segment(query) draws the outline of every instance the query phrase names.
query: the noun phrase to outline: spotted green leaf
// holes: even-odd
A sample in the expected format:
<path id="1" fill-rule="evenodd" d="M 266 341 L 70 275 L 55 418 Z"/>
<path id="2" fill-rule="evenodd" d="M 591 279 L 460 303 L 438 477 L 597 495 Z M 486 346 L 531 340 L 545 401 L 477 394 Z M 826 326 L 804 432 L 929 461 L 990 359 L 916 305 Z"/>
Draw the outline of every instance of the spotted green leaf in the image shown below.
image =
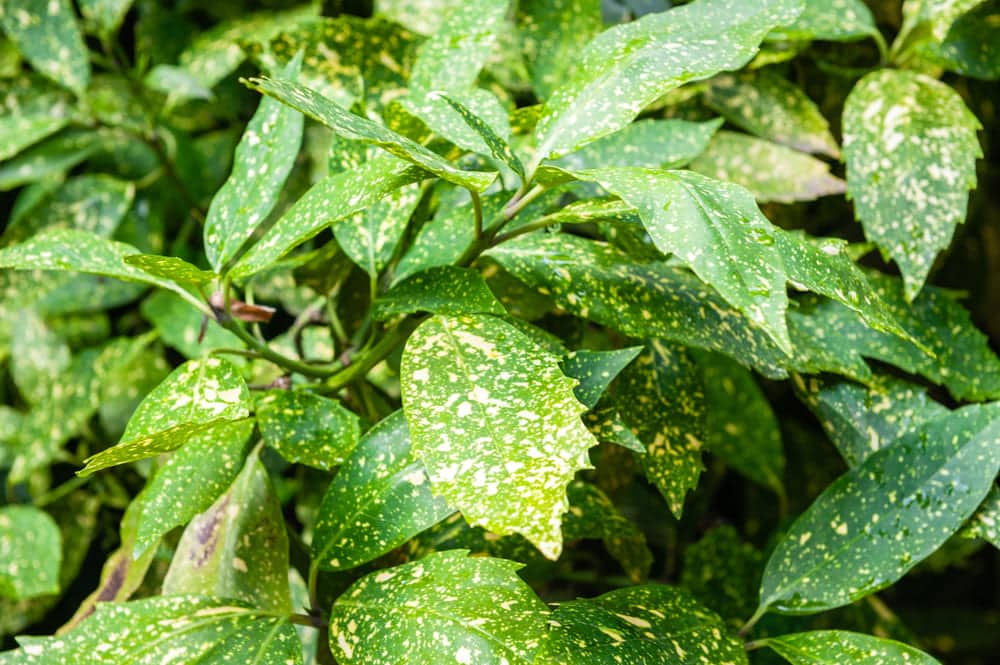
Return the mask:
<path id="1" fill-rule="evenodd" d="M 360 436 L 360 428 L 357 416 L 345 408 L 337 401 L 300 391 L 278 390 L 269 393 L 257 401 L 257 419 L 263 441 L 290 462 L 300 463 L 324 470 L 330 470 L 339 465 L 350 455 Z"/>
<path id="2" fill-rule="evenodd" d="M 574 393 L 579 402 L 590 408 L 594 408 L 610 384 L 642 351 L 642 347 L 637 346 L 608 351 L 595 351 L 581 350 L 573 352 L 563 360 L 561 366 L 564 373 L 568 376 L 578 380 L 578 384 L 574 389 Z"/>
<path id="3" fill-rule="evenodd" d="M 942 416 L 948 412 L 947 408 L 930 398 L 925 388 L 891 376 L 876 374 L 868 385 L 817 377 L 795 377 L 794 384 L 799 395 L 817 418 L 849 466 L 856 466 L 873 453 L 925 422 Z"/>
<path id="4" fill-rule="evenodd" d="M 162 596 L 126 603 L 100 603 L 92 616 L 71 631 L 63 635 L 41 638 L 21 638 L 19 650 L 0 654 L 0 665 L 61 665 L 68 663 L 86 663 L 90 665 L 119 665 L 126 662 L 189 663 L 217 660 L 265 665 L 302 665 L 302 646 L 294 627 L 285 617 L 265 610 L 248 608 L 234 601 L 202 596 Z M 123 631 L 131 637 L 122 639 Z"/>
<path id="5" fill-rule="evenodd" d="M 721 71 L 738 69 L 756 54 L 761 40 L 772 28 L 789 23 L 801 10 L 801 0 L 770 0 L 748 3 L 737 0 L 700 0 L 662 13 L 649 14 L 638 20 L 607 30 L 589 43 L 579 55 L 576 72 L 570 80 L 555 90 L 547 102 L 537 127 L 538 159 L 559 157 L 626 126 L 646 106 L 664 94 L 688 81 L 707 78 Z"/>
<path id="6" fill-rule="evenodd" d="M 363 117 L 350 113 L 332 101 L 309 89 L 281 79 L 261 78 L 251 78 L 247 84 L 251 88 L 273 97 L 332 129 L 335 133 L 346 138 L 376 145 L 401 159 L 408 161 L 454 184 L 479 191 L 486 189 L 496 177 L 496 172 L 466 171 L 458 168 L 423 146 L 391 130 Z"/>
<path id="7" fill-rule="evenodd" d="M 1000 4 L 995 0 L 986 0 L 958 17 L 949 25 L 943 38 L 935 38 L 941 31 L 932 31 L 930 37 L 922 40 L 917 44 L 915 50 L 922 58 L 939 65 L 953 72 L 980 79 L 994 80 L 1000 77 L 1000 24 L 997 19 L 1000 14 Z M 953 3 L 956 8 L 964 8 L 972 2 Z"/>
<path id="8" fill-rule="evenodd" d="M 231 260 L 273 209 L 299 152 L 304 122 L 302 114 L 272 97 L 264 97 L 246 128 L 235 153 L 233 169 L 229 177 L 212 199 L 203 228 L 204 246 L 210 264 L 218 273 Z M 301 55 L 294 59 L 281 73 L 282 77 L 294 82 L 301 68 Z"/>
<path id="9" fill-rule="evenodd" d="M 491 125 L 465 105 L 458 100 L 446 95 L 440 96 L 482 140 L 495 160 L 507 166 L 522 178 L 525 177 L 524 166 L 507 141 L 505 137 L 498 135 Z M 508 137 L 510 132 L 506 131 Z M 432 92 L 431 97 L 435 96 Z"/>
<path id="10" fill-rule="evenodd" d="M 840 157 L 840 150 L 830 131 L 829 124 L 817 107 L 802 89 L 787 79 L 765 69 L 736 75 L 722 75 L 712 80 L 706 91 L 705 100 L 708 105 L 734 124 L 757 136 L 804 152 L 824 154 L 833 157 Z"/>
<path id="11" fill-rule="evenodd" d="M 553 615 L 549 630 L 536 655 L 535 665 L 568 665 L 599 664 L 642 665 L 648 663 L 707 665 L 711 664 L 746 665 L 748 661 L 740 640 L 729 634 L 721 618 L 703 607 L 686 593 L 676 588 L 663 585 L 646 585 L 616 590 L 592 599 L 582 599 L 560 603 Z"/>
<path id="12" fill-rule="evenodd" d="M 323 498 L 316 523 L 312 544 L 312 558 L 321 569 L 340 570 L 354 567 L 387 553 L 454 512 L 442 498 L 433 496 L 426 472 L 411 452 L 409 431 L 403 413 L 399 411 L 381 421 L 364 436 L 338 472 Z"/>
<path id="13" fill-rule="evenodd" d="M 275 613 L 288 614 L 292 609 L 288 577 L 289 561 L 287 532 L 281 507 L 265 468 L 255 452 L 250 455 L 229 489 L 204 512 L 194 518 L 183 533 L 163 582 L 163 594 L 200 594 L 236 600 L 258 609 Z"/>
<path id="14" fill-rule="evenodd" d="M 295 247 L 313 237 L 332 224 L 342 221 L 374 204 L 394 191 L 426 178 L 425 172 L 388 155 L 382 155 L 364 164 L 361 168 L 332 175 L 318 182 L 289 209 L 251 248 L 231 269 L 230 275 L 235 278 L 247 277 L 268 267 Z"/>
<path id="15" fill-rule="evenodd" d="M 70 349 L 63 339 L 53 332 L 33 310 L 23 310 L 16 314 L 18 325 L 13 326 L 10 344 L 10 359 L 9 370 L 20 395 L 30 404 L 41 402 L 48 397 L 71 362 Z"/>
<path id="16" fill-rule="evenodd" d="M 761 607 L 792 614 L 807 614 L 842 606 L 891 584 L 943 544 L 975 510 L 986 495 L 1000 468 L 997 452 L 1000 433 L 1000 404 L 967 406 L 935 420 L 925 422 L 887 446 L 869 455 L 866 460 L 831 484 L 796 521 L 772 553 L 761 584 Z"/>
<path id="17" fill-rule="evenodd" d="M 976 134 L 981 125 L 956 92 L 945 84 L 918 73 L 886 69 L 867 75 L 858 82 L 845 103 L 843 122 L 848 195 L 853 201 L 857 218 L 861 221 L 866 237 L 897 263 L 904 278 L 907 299 L 911 301 L 917 296 L 939 252 L 949 246 L 956 226 L 964 221 L 969 191 L 976 186 L 975 160 L 983 155 Z"/>
<path id="18" fill-rule="evenodd" d="M 376 16 L 386 17 L 424 35 L 432 35 L 439 29 L 451 10 L 461 5 L 464 0 L 375 0 L 374 4 Z"/>
<path id="19" fill-rule="evenodd" d="M 131 550 L 132 557 L 139 557 L 158 542 L 160 538 L 176 527 L 185 525 L 198 514 L 205 511 L 230 487 L 242 467 L 252 427 L 252 421 L 244 420 L 220 425 L 208 431 L 194 436 L 180 448 L 172 453 L 163 465 L 158 469 L 134 502 L 138 513 Z"/>
<path id="20" fill-rule="evenodd" d="M 994 485 L 981 505 L 963 531 L 964 535 L 984 539 L 1000 550 L 1000 487 Z"/>
<path id="21" fill-rule="evenodd" d="M 811 40 L 852 41 L 872 37 L 882 40 L 871 11 L 863 0 L 805 0 L 803 11 L 796 19 L 785 25 L 776 27 L 768 36 L 769 39 L 791 40 Z"/>
<path id="22" fill-rule="evenodd" d="M 571 78 L 576 68 L 579 53 L 592 38 L 602 31 L 601 4 L 600 0 L 521 0 L 518 4 L 518 26 L 522 42 L 522 48 L 534 91 L 541 100 L 548 99 L 559 85 Z"/>
<path id="23" fill-rule="evenodd" d="M 706 448 L 744 476 L 780 494 L 784 493 L 783 480 L 785 461 L 778 421 L 765 396 L 749 371 L 732 360 L 721 355 L 698 352 L 693 355 L 701 369 L 707 407 Z"/>
<path id="24" fill-rule="evenodd" d="M 705 151 L 689 164 L 692 170 L 718 180 L 731 182 L 750 190 L 758 202 L 792 203 L 798 201 L 810 201 L 825 196 L 845 193 L 845 182 L 831 174 L 829 165 L 811 156 L 772 142 L 754 138 L 744 134 L 723 131 L 715 135 Z"/>
<path id="25" fill-rule="evenodd" d="M 704 388 L 698 367 L 683 348 L 653 340 L 648 342 L 645 350 L 621 376 L 617 395 L 622 417 L 646 448 L 646 453 L 639 458 L 648 479 L 660 491 L 674 515 L 680 519 L 687 493 L 696 486 L 703 469 L 702 456 L 706 431 L 706 408 Z"/>
<path id="26" fill-rule="evenodd" d="M 173 450 L 181 446 L 192 436 L 248 415 L 249 391 L 237 369 L 226 361 L 213 357 L 188 361 L 173 372 L 143 400 L 130 420 L 120 443 L 85 460 L 86 467 L 79 474 L 88 475 L 102 469 Z"/>
<path id="27" fill-rule="evenodd" d="M 415 562 L 369 574 L 357 582 L 334 603 L 331 613 L 330 644 L 338 663 L 346 665 L 413 665 L 446 660 L 465 665 L 531 665 L 534 651 L 545 630 L 548 608 L 515 573 L 521 564 L 491 557 L 470 558 L 460 549 L 432 554 Z M 369 637 L 376 634 L 385 638 L 376 640 Z"/>
<path id="28" fill-rule="evenodd" d="M 491 316 L 475 315 L 462 317 L 435 316 L 419 326 L 405 345 L 401 371 L 403 405 L 412 438 L 414 454 L 426 465 L 433 489 L 471 522 L 499 534 L 521 533 L 549 558 L 556 559 L 562 548 L 560 523 L 567 506 L 565 488 L 577 470 L 588 467 L 587 450 L 597 443 L 578 417 L 585 409 L 571 392 L 575 382 L 561 374 L 558 359 L 510 324 Z"/>
<path id="29" fill-rule="evenodd" d="M 414 211 L 420 202 L 422 191 L 419 184 L 412 183 L 395 190 L 363 212 L 358 213 L 343 223 L 336 225 L 333 230 L 339 245 L 350 258 L 373 278 L 377 278 L 380 273 L 392 259 Z"/>
<path id="30" fill-rule="evenodd" d="M 60 175 L 90 157 L 109 141 L 109 137 L 100 131 L 66 130 L 25 150 L 12 159 L 0 164 L 0 191 L 5 191 L 52 176 Z"/>
<path id="31" fill-rule="evenodd" d="M 410 79 L 410 86 L 425 93 L 437 90 L 446 91 L 465 90 L 473 85 L 481 69 L 489 57 L 499 29 L 505 18 L 510 0 L 473 0 L 449 8 L 434 34 L 420 46 Z"/>
<path id="32" fill-rule="evenodd" d="M 377 320 L 385 320 L 401 314 L 421 312 L 451 315 L 474 314 L 493 314 L 503 316 L 507 312 L 493 294 L 480 273 L 472 269 L 453 266 L 435 266 L 411 276 L 399 282 L 373 303 L 372 317 Z"/>
<path id="33" fill-rule="evenodd" d="M 164 344 L 173 348 L 186 358 L 191 359 L 200 358 L 219 348 L 242 349 L 246 346 L 236 335 L 223 328 L 212 317 L 207 320 L 204 337 L 199 341 L 202 324 L 205 320 L 204 314 L 190 306 L 187 302 L 170 293 L 156 292 L 144 300 L 140 306 L 141 315 L 153 325 L 158 332 Z M 238 356 L 232 356 L 230 362 L 235 365 L 243 365 L 243 359 Z"/>
<path id="34" fill-rule="evenodd" d="M 819 300 L 809 296 L 802 297 L 798 311 L 789 313 L 790 324 L 805 339 L 812 340 L 813 352 L 835 341 L 833 349 L 847 364 L 864 357 L 883 361 L 943 386 L 957 399 L 978 401 L 1000 398 L 1000 359 L 990 347 L 987 337 L 972 324 L 968 311 L 956 300 L 954 293 L 926 286 L 912 303 L 907 303 L 903 282 L 897 278 L 870 274 L 868 281 L 891 314 L 913 336 L 914 342 L 876 331 L 863 325 L 858 316 L 837 303 Z M 854 377 L 868 381 L 871 372 L 867 376 Z"/>
<path id="35" fill-rule="evenodd" d="M 134 0 L 79 0 L 79 5 L 84 19 L 95 27 L 97 32 L 103 35 L 110 35 L 117 31 Z"/>
<path id="36" fill-rule="evenodd" d="M 60 89 L 54 88 L 41 79 L 22 77 L 0 83 L 0 160 L 7 160 L 30 146 L 60 130 L 69 122 L 72 108 L 68 93 Z"/>
<path id="37" fill-rule="evenodd" d="M 567 488 L 570 508 L 563 518 L 563 537 L 567 542 L 582 538 L 597 538 L 602 540 L 606 549 L 613 559 L 617 561 L 632 581 L 638 584 L 648 576 L 653 559 L 644 535 L 639 528 L 619 511 L 609 497 L 597 487 L 576 479 Z"/>
<path id="38" fill-rule="evenodd" d="M 197 287 L 207 285 L 216 279 L 215 273 L 201 269 L 178 257 L 149 254 L 137 254 L 124 257 L 124 263 L 136 267 L 154 277 L 191 287 Z"/>
<path id="39" fill-rule="evenodd" d="M 940 665 L 938 661 L 922 651 L 896 641 L 868 635 L 838 630 L 823 630 L 765 638 L 759 642 L 782 656 L 792 665 L 839 665 L 843 663 L 853 663 L 859 665 Z"/>
<path id="40" fill-rule="evenodd" d="M 82 96 L 88 84 L 91 72 L 89 56 L 70 0 L 7 0 L 0 9 L 0 24 L 21 53 L 37 71 L 78 94 Z"/>
<path id="41" fill-rule="evenodd" d="M 17 600 L 59 592 L 59 571 L 62 555 L 60 531 L 54 520 L 45 512 L 32 506 L 9 505 L 0 507 L 0 596 Z"/>
<path id="42" fill-rule="evenodd" d="M 56 228 L 50 231 L 44 231 L 17 245 L 0 249 L 0 267 L 17 269 L 67 271 L 83 272 L 153 285 L 173 291 L 200 309 L 205 309 L 203 303 L 174 282 L 158 278 L 139 269 L 131 267 L 124 262 L 123 258 L 140 252 L 129 244 L 105 239 L 86 231 Z"/>
<path id="43" fill-rule="evenodd" d="M 618 409 L 613 406 L 603 406 L 599 405 L 585 414 L 583 418 L 586 425 L 598 441 L 614 443 L 639 454 L 646 454 L 646 446 L 637 438 L 632 430 L 625 422 Z"/>

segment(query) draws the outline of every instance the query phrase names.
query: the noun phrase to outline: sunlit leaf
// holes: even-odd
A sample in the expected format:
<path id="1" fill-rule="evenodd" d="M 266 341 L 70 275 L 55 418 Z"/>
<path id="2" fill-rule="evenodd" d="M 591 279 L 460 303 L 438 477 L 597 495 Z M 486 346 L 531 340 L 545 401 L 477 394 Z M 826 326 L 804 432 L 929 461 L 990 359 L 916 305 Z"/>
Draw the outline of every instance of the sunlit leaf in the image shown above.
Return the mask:
<path id="1" fill-rule="evenodd" d="M 422 312 L 451 315 L 486 313 L 504 316 L 506 311 L 493 294 L 480 274 L 475 270 L 453 266 L 434 266 L 402 280 L 374 302 L 372 308 L 372 317 L 377 320 L 384 320 L 400 314 Z"/>

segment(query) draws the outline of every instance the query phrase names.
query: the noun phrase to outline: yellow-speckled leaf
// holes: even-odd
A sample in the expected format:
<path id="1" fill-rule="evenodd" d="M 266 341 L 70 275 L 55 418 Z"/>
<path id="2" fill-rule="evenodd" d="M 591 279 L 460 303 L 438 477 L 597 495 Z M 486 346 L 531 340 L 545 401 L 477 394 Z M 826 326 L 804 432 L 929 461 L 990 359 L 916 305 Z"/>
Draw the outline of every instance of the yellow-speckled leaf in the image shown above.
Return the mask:
<path id="1" fill-rule="evenodd" d="M 522 48 L 534 89 L 540 100 L 548 99 L 556 88 L 571 78 L 576 68 L 579 53 L 590 39 L 597 35 L 603 28 L 600 0 L 519 0 L 518 5 L 518 26 L 522 42 Z"/>
<path id="2" fill-rule="evenodd" d="M 376 320 L 384 320 L 400 314 L 421 312 L 452 315 L 485 313 L 503 316 L 507 312 L 490 290 L 486 282 L 478 272 L 472 269 L 448 265 L 431 267 L 401 281 L 374 302 L 372 308 L 372 317 Z"/>
<path id="3" fill-rule="evenodd" d="M 359 417 L 334 400 L 302 391 L 277 390 L 269 393 L 257 401 L 257 420 L 264 443 L 273 448 L 288 461 L 307 465 L 324 470 L 330 470 L 343 463 L 354 448 L 360 436 Z"/>
<path id="4" fill-rule="evenodd" d="M 782 656 L 792 665 L 842 665 L 847 662 L 856 665 L 941 665 L 938 661 L 922 651 L 899 642 L 863 634 L 836 630 L 825 630 L 772 637 L 761 640 L 761 644 L 770 648 Z"/>
<path id="5" fill-rule="evenodd" d="M 573 395 L 574 382 L 561 372 L 558 359 L 513 326 L 492 316 L 477 315 L 462 317 L 436 316 L 420 325 L 405 346 L 401 372 L 403 404 L 416 456 L 425 463 L 434 490 L 473 523 L 499 534 L 521 533 L 551 559 L 557 558 L 562 548 L 561 517 L 568 507 L 565 489 L 577 470 L 588 467 L 587 450 L 597 442 L 578 417 L 586 410 Z"/>
<path id="6" fill-rule="evenodd" d="M 768 35 L 768 39 L 785 40 L 812 40 L 851 41 L 872 37 L 881 40 L 872 12 L 863 0 L 805 0 L 805 5 L 801 14 L 791 23 L 777 28 Z"/>

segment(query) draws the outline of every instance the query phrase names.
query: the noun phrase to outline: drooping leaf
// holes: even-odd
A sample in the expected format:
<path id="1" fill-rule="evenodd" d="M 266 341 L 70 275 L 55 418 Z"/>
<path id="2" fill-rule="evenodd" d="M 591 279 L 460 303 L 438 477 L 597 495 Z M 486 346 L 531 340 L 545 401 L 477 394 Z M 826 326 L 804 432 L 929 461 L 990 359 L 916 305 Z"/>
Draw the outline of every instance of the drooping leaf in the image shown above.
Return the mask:
<path id="1" fill-rule="evenodd" d="M 982 153 L 976 134 L 981 125 L 956 92 L 945 84 L 918 73 L 887 69 L 869 74 L 860 80 L 846 100 L 843 120 L 848 196 L 853 200 L 857 218 L 861 221 L 867 238 L 879 245 L 885 255 L 895 261 L 903 274 L 907 299 L 912 301 L 920 291 L 938 253 L 949 245 L 956 226 L 964 221 L 969 191 L 976 186 L 975 161 Z"/>
<path id="2" fill-rule="evenodd" d="M 14 326 L 10 343 L 10 358 L 9 371 L 20 394 L 28 403 L 35 404 L 47 398 L 53 389 L 59 382 L 60 377 L 70 364 L 71 358 L 70 350 L 64 340 L 54 333 L 36 313 L 30 310 L 23 310 L 17 314 L 19 325 Z"/>
<path id="3" fill-rule="evenodd" d="M 82 96 L 88 84 L 91 72 L 89 56 L 70 0 L 7 0 L 0 9 L 0 24 L 21 53 L 37 71 Z"/>
<path id="4" fill-rule="evenodd" d="M 752 192 L 757 201 L 788 203 L 813 200 L 825 196 L 844 193 L 846 185 L 842 180 L 831 174 L 829 165 L 811 156 L 777 144 L 738 133 L 722 131 L 716 134 L 704 152 L 691 162 L 690 166 L 692 170 L 713 178 L 738 184 Z"/>
<path id="5" fill-rule="evenodd" d="M 199 594 L 237 600 L 257 609 L 278 614 L 288 614 L 292 609 L 288 577 L 289 563 L 288 539 L 283 514 L 266 469 L 254 452 L 249 457 L 229 489 L 204 512 L 194 518 L 183 533 L 163 582 L 163 594 Z"/>
<path id="6" fill-rule="evenodd" d="M 374 301 L 372 308 L 372 319 L 385 320 L 401 314 L 421 312 L 450 315 L 475 314 L 492 314 L 503 316 L 507 312 L 496 298 L 479 272 L 472 269 L 447 265 L 432 267 L 406 278 L 395 285 L 381 297 Z"/>
<path id="7" fill-rule="evenodd" d="M 462 511 L 468 521 L 502 535 L 518 532 L 526 537 L 549 558 L 557 558 L 562 548 L 559 524 L 567 506 L 565 487 L 578 469 L 588 467 L 587 450 L 597 443 L 578 417 L 586 408 L 576 400 L 571 389 L 575 382 L 562 375 L 556 358 L 518 330 L 499 319 L 483 315 L 459 317 L 436 316 L 422 323 L 407 342 L 402 360 L 401 381 L 404 410 L 410 430 L 415 455 L 425 464 L 434 490 L 452 506 Z"/>
<path id="8" fill-rule="evenodd" d="M 354 262 L 365 270 L 372 278 L 376 278 L 394 256 L 397 246 L 405 231 L 410 218 L 420 201 L 422 192 L 419 184 L 412 183 L 395 190 L 366 210 L 335 226 L 334 234 L 341 248 Z"/>
<path id="9" fill-rule="evenodd" d="M 236 368 L 224 360 L 211 358 L 189 361 L 178 368 L 143 400 L 130 420 L 120 443 L 85 460 L 86 467 L 79 474 L 88 475 L 102 469 L 177 449 L 194 435 L 248 416 L 249 393 L 246 385 Z"/>
<path id="10" fill-rule="evenodd" d="M 156 328 L 164 344 L 173 348 L 186 358 L 191 359 L 203 357 L 220 348 L 243 349 L 246 345 L 235 334 L 223 328 L 212 318 L 208 319 L 203 338 L 199 341 L 204 315 L 173 294 L 161 292 L 157 292 L 144 300 L 140 306 L 141 315 Z M 233 365 L 243 365 L 243 359 L 238 356 L 233 356 L 230 361 Z"/>
<path id="11" fill-rule="evenodd" d="M 769 403 L 749 371 L 732 360 L 718 354 L 699 352 L 693 354 L 701 370 L 706 397 L 707 427 L 705 442 L 708 450 L 722 459 L 731 467 L 752 480 L 780 494 L 784 492 L 783 480 L 785 461 L 778 421 Z"/>
<path id="12" fill-rule="evenodd" d="M 573 352 L 562 361 L 561 368 L 567 376 L 577 379 L 579 383 L 573 390 L 577 400 L 589 408 L 594 408 L 610 384 L 643 350 L 639 346 L 607 351 L 594 351 L 582 350 Z"/>
<path id="13" fill-rule="evenodd" d="M 852 41 L 872 37 L 881 38 L 871 11 L 863 0 L 805 0 L 803 11 L 796 19 L 785 25 L 776 27 L 769 35 L 767 39 L 794 40 L 811 40 Z"/>
<path id="14" fill-rule="evenodd" d="M 994 405 L 970 405 L 935 420 L 923 423 L 891 444 L 869 455 L 864 462 L 837 479 L 796 521 L 771 555 L 761 583 L 761 605 L 787 614 L 811 613 L 838 607 L 890 585 L 943 544 L 975 510 L 987 494 L 1000 467 L 1000 458 L 996 454 L 1000 433 L 1000 411 Z"/>
<path id="15" fill-rule="evenodd" d="M 22 638 L 20 650 L 0 654 L 0 664 L 9 665 L 62 665 L 66 663 L 87 663 L 91 665 L 119 665 L 128 661 L 194 663 L 210 659 L 264 665 L 302 665 L 302 646 L 293 625 L 284 617 L 267 611 L 249 608 L 233 601 L 202 596 L 161 596 L 127 603 L 100 603 L 92 616 L 71 631 L 61 636 Z M 121 638 L 122 631 L 127 631 L 128 639 Z"/>
<path id="16" fill-rule="evenodd" d="M 847 463 L 854 468 L 870 455 L 923 423 L 940 417 L 948 412 L 947 408 L 931 399 L 923 387 L 887 375 L 874 375 L 868 386 L 846 381 L 829 380 L 821 377 L 795 377 L 794 384 L 799 395 L 815 415 Z"/>
<path id="17" fill-rule="evenodd" d="M 215 273 L 203 270 L 178 257 L 149 254 L 137 254 L 124 257 L 125 264 L 136 267 L 154 277 L 191 287 L 203 286 L 210 283 L 217 278 Z"/>
<path id="18" fill-rule="evenodd" d="M 647 585 L 616 590 L 592 599 L 582 599 L 561 603 L 554 612 L 547 636 L 538 649 L 534 663 L 538 665 L 564 665 L 603 664 L 640 665 L 646 663 L 667 663 L 681 665 L 700 663 L 729 663 L 733 665 L 745 665 L 748 661 L 740 640 L 729 634 L 722 620 L 679 589 L 663 585 Z"/>
<path id="19" fill-rule="evenodd" d="M 131 544 L 133 557 L 140 557 L 173 528 L 185 525 L 196 515 L 205 511 L 227 490 L 242 468 L 252 424 L 248 419 L 224 424 L 193 437 L 179 449 L 173 452 L 163 465 L 158 469 L 134 502 L 139 512 Z"/>
<path id="20" fill-rule="evenodd" d="M 548 99 L 559 85 L 571 78 L 577 66 L 577 56 L 589 41 L 603 30 L 600 0 L 521 0 L 518 4 L 518 26 L 521 39 L 521 46 L 531 77 L 532 85 L 537 96 L 543 100 Z"/>
<path id="21" fill-rule="evenodd" d="M 411 452 L 409 431 L 403 413 L 399 411 L 381 421 L 364 436 L 338 472 L 323 498 L 316 523 L 311 549 L 314 561 L 321 569 L 338 570 L 351 568 L 371 560 L 391 550 L 447 517 L 453 511 L 442 498 L 433 496 L 426 472 Z"/>
<path id="22" fill-rule="evenodd" d="M 940 665 L 938 661 L 922 651 L 896 641 L 863 634 L 837 630 L 825 630 L 764 638 L 761 643 L 782 656 L 792 665 L 838 665 L 849 662 L 859 665 Z"/>
<path id="23" fill-rule="evenodd" d="M 173 291 L 202 310 L 205 306 L 186 290 L 173 282 L 155 277 L 139 269 L 131 267 L 124 262 L 124 257 L 140 253 L 137 249 L 127 244 L 102 238 L 91 233 L 74 229 L 56 229 L 40 233 L 20 244 L 0 249 L 0 267 L 17 269 L 67 271 L 83 272 L 153 285 Z"/>
<path id="24" fill-rule="evenodd" d="M 460 186 L 482 191 L 492 183 L 496 176 L 494 172 L 464 171 L 421 145 L 381 125 L 346 111 L 334 102 L 311 90 L 285 80 L 266 78 L 253 78 L 246 84 L 251 88 L 273 97 L 332 129 L 336 133 L 345 138 L 373 144 L 446 180 Z"/>
<path id="25" fill-rule="evenodd" d="M 367 208 L 396 190 L 426 178 L 425 172 L 391 156 L 382 155 L 364 164 L 361 168 L 332 175 L 318 182 L 289 209 L 251 248 L 230 270 L 230 276 L 237 278 L 247 277 L 268 267 L 296 246 L 310 239 L 329 226 Z"/>
<path id="26" fill-rule="evenodd" d="M 4 82 L 0 90 L 0 160 L 9 159 L 28 147 L 60 130 L 69 122 L 72 107 L 67 93 L 35 78 L 23 77 Z"/>
<path id="27" fill-rule="evenodd" d="M 45 512 L 33 506 L 10 505 L 0 507 L 0 596 L 17 600 L 59 592 L 59 571 L 62 558 L 62 543 L 59 529 L 54 520 Z"/>
<path id="28" fill-rule="evenodd" d="M 229 177 L 213 198 L 208 210 L 203 229 L 204 245 L 209 264 L 219 273 L 273 209 L 299 152 L 304 122 L 303 115 L 275 99 L 264 97 L 250 121 L 236 149 L 233 169 Z M 301 55 L 293 60 L 281 73 L 282 77 L 294 82 L 301 67 Z"/>
<path id="29" fill-rule="evenodd" d="M 573 78 L 555 90 L 547 102 L 537 127 L 538 159 L 557 158 L 624 127 L 649 103 L 685 82 L 706 78 L 721 71 L 737 69 L 750 59 L 769 30 L 788 23 L 801 11 L 801 0 L 772 0 L 750 3 L 733 0 L 701 0 L 663 13 L 647 15 L 636 21 L 614 27 L 591 41 L 578 57 L 578 65 Z"/>
<path id="30" fill-rule="evenodd" d="M 497 558 L 469 558 L 461 549 L 432 554 L 415 562 L 369 574 L 357 582 L 335 602 L 331 613 L 330 646 L 338 662 L 347 665 L 412 665 L 440 661 L 444 658 L 463 665 L 531 665 L 533 654 L 545 630 L 548 608 L 515 573 L 520 564 Z M 376 634 L 386 638 L 375 640 L 369 637 Z"/>
<path id="31" fill-rule="evenodd" d="M 732 123 L 755 135 L 804 152 L 824 154 L 833 157 L 840 157 L 840 150 L 830 132 L 829 124 L 815 104 L 803 90 L 787 79 L 765 69 L 738 75 L 723 75 L 712 80 L 706 91 L 705 102 Z"/>
<path id="32" fill-rule="evenodd" d="M 621 566 L 631 580 L 638 584 L 648 576 L 653 559 L 643 532 L 617 509 L 609 497 L 596 486 L 578 480 L 573 482 L 566 488 L 571 508 L 563 517 L 563 537 L 567 542 L 580 538 L 598 538 L 602 540 L 607 551 Z"/>
<path id="33" fill-rule="evenodd" d="M 330 470 L 344 462 L 354 448 L 360 436 L 359 418 L 334 400 L 301 391 L 274 390 L 258 400 L 256 409 L 258 424 L 264 443 L 273 448 L 290 462 L 304 464 L 323 470 Z"/>

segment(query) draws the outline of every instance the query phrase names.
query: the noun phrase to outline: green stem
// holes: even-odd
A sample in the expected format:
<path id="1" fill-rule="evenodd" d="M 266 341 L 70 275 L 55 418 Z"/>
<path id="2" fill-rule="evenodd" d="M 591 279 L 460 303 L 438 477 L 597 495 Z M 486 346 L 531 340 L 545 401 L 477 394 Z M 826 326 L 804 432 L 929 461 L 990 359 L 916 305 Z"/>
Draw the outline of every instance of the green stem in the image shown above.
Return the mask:
<path id="1" fill-rule="evenodd" d="M 766 613 L 768 608 L 765 606 L 760 606 L 751 617 L 738 632 L 738 634 L 741 638 L 745 638 L 750 632 L 756 624 Z"/>
<path id="2" fill-rule="evenodd" d="M 745 650 L 749 652 L 755 650 L 762 648 L 766 646 L 766 640 L 754 640 L 756 641 L 751 641 L 744 644 Z"/>
<path id="3" fill-rule="evenodd" d="M 326 622 L 323 617 L 304 614 L 292 614 L 287 617 L 289 621 L 294 624 L 311 627 L 319 630 L 326 626 Z"/>
<path id="4" fill-rule="evenodd" d="M 93 476 L 75 476 L 32 501 L 35 506 L 40 508 L 55 502 L 76 490 L 86 484 Z"/>
<path id="5" fill-rule="evenodd" d="M 508 232 L 499 234 L 493 240 L 492 245 L 495 246 L 520 236 L 556 225 L 560 223 L 554 216 L 545 216 L 535 221 L 526 224 Z"/>
<path id="6" fill-rule="evenodd" d="M 473 204 L 475 221 L 475 238 L 481 238 L 483 234 L 483 211 L 479 193 L 471 189 L 469 190 Z"/>
<path id="7" fill-rule="evenodd" d="M 326 392 L 336 392 L 355 380 L 364 376 L 373 367 L 394 351 L 397 346 L 405 341 L 423 318 L 414 317 L 410 316 L 402 320 L 399 324 L 387 331 L 379 341 L 368 349 L 362 352 L 352 364 L 329 376 L 325 386 Z"/>

